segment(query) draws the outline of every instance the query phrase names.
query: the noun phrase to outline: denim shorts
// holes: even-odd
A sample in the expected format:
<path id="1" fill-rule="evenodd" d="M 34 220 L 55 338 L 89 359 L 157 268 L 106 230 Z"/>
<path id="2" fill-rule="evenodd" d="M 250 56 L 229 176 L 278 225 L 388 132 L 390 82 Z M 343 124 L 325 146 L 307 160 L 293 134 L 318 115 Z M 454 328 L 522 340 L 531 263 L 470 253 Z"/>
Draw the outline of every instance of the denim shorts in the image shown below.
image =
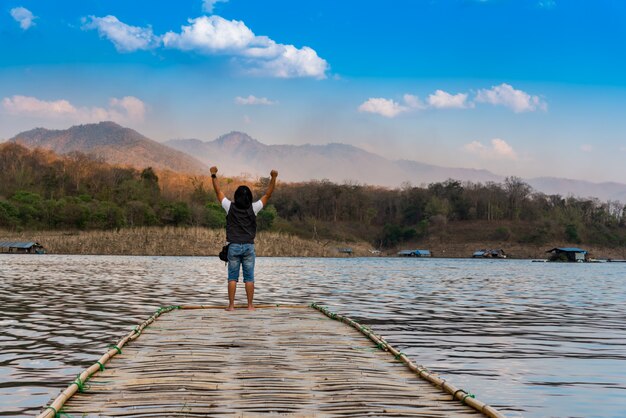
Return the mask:
<path id="1" fill-rule="evenodd" d="M 239 277 L 240 266 L 242 267 L 243 273 L 243 283 L 254 282 L 255 251 L 254 244 L 236 244 L 232 243 L 229 245 L 228 256 L 228 281 L 238 281 Z"/>

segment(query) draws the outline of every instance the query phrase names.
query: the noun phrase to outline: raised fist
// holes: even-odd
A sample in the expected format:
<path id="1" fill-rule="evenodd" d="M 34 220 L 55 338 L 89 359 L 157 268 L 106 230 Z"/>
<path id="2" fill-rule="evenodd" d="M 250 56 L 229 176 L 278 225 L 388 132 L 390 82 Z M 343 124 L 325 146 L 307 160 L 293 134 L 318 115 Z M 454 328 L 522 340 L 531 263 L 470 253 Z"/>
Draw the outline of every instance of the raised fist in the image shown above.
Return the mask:
<path id="1" fill-rule="evenodd" d="M 271 170 L 270 175 L 272 178 L 276 178 L 278 176 L 278 172 L 275 170 Z"/>
<path id="2" fill-rule="evenodd" d="M 210 168 L 210 173 L 212 174 L 216 174 L 218 171 L 217 167 L 215 166 L 214 166 Z"/>

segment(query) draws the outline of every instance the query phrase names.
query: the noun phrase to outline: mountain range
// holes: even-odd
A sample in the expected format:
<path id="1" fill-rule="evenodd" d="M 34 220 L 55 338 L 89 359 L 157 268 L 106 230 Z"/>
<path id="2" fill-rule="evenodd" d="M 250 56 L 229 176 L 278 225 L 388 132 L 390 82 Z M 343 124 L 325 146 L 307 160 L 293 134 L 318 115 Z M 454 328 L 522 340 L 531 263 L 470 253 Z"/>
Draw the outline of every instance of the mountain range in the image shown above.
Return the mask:
<path id="1" fill-rule="evenodd" d="M 203 141 L 196 139 L 167 140 L 166 145 L 194 156 L 208 165 L 218 165 L 221 171 L 234 174 L 245 173 L 253 175 L 266 175 L 272 167 L 279 169 L 281 178 L 291 181 L 305 181 L 313 179 L 328 179 L 335 182 L 350 181 L 369 184 L 396 187 L 406 182 L 418 185 L 455 178 L 477 182 L 498 181 L 503 179 L 488 171 L 458 168 L 446 168 L 414 161 L 401 160 L 397 161 L 391 160 L 350 145 L 338 143 L 332 143 L 324 145 L 266 145 L 241 132 L 231 132 L 212 141 Z"/>
<path id="2" fill-rule="evenodd" d="M 232 132 L 211 141 L 204 141 L 197 139 L 175 139 L 160 143 L 150 139 L 133 130 L 111 122 L 103 122 L 96 124 L 78 125 L 65 130 L 34 129 L 19 134 L 9 140 L 31 148 L 38 147 L 49 149 L 61 154 L 77 151 L 97 156 L 112 164 L 128 165 L 140 168 L 151 167 L 193 174 L 208 173 L 208 166 L 217 165 L 221 174 L 234 175 L 267 176 L 272 168 L 279 170 L 281 179 L 290 182 L 327 179 L 334 182 L 351 182 L 392 187 L 398 187 L 405 183 L 420 185 L 452 179 L 476 182 L 501 182 L 506 178 L 486 170 L 443 167 L 410 160 L 391 160 L 351 145 L 336 143 L 321 145 L 266 145 L 241 132 Z M 586 181 L 547 177 L 523 179 L 536 190 L 549 194 L 571 195 L 626 202 L 626 184 L 613 182 L 595 183 Z"/>
<path id="3" fill-rule="evenodd" d="M 66 130 L 53 130 L 38 128 L 21 133 L 8 140 L 30 148 L 42 148 L 51 150 L 59 154 L 66 154 L 76 151 L 91 155 L 113 164 L 143 168 L 150 166 L 154 168 L 193 173 L 202 173 L 209 170 L 204 164 L 189 155 L 166 146 L 156 141 L 150 139 L 131 129 L 123 127 L 113 122 L 101 122 L 99 123 L 74 126 Z"/>
<path id="4" fill-rule="evenodd" d="M 348 144 L 334 143 L 323 145 L 266 145 L 241 132 L 231 132 L 212 141 L 203 141 L 196 139 L 180 139 L 165 141 L 166 145 L 194 156 L 208 165 L 218 165 L 222 172 L 233 174 L 245 173 L 255 176 L 266 175 L 271 168 L 279 169 L 281 179 L 292 181 L 305 181 L 313 179 L 328 179 L 335 182 L 353 181 L 360 183 L 393 187 L 398 187 L 407 182 L 416 185 L 421 185 L 453 179 L 476 182 L 503 182 L 505 177 L 486 170 L 443 167 L 410 160 L 391 160 Z M 523 179 L 536 190 L 549 194 L 572 195 L 582 197 L 596 197 L 602 200 L 618 200 L 626 203 L 626 184 L 611 182 L 596 183 L 587 181 L 548 177 Z"/>

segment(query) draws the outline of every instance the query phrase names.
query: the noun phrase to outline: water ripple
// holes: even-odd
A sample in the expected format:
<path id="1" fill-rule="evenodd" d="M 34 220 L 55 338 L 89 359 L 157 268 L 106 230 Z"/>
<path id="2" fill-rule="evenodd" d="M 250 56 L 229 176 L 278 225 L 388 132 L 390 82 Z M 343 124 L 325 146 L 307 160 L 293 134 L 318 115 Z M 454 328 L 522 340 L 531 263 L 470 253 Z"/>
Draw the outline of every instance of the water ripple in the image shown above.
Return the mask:
<path id="1" fill-rule="evenodd" d="M 259 258 L 257 262 L 257 303 L 307 303 L 317 301 L 368 325 L 419 363 L 427 366 L 461 387 L 466 388 L 512 417 L 626 417 L 626 264 L 549 264 L 510 260 L 505 261 L 432 259 L 428 260 L 379 258 L 348 259 Z M 72 380 L 77 373 L 94 362 L 106 349 L 107 345 L 116 341 L 160 306 L 187 303 L 217 304 L 226 301 L 225 267 L 214 257 L 1 256 L 0 266 L 0 416 L 33 415 Z M 245 294 L 240 287 L 237 300 L 243 300 Z"/>

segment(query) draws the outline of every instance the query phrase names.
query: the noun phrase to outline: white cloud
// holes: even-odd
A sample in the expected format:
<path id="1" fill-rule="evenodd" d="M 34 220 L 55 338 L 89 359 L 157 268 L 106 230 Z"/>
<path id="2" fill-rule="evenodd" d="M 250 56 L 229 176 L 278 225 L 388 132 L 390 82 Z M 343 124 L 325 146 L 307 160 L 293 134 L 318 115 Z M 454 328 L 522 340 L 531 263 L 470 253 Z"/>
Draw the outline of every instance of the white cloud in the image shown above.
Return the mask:
<path id="1" fill-rule="evenodd" d="M 34 21 L 37 17 L 33 15 L 31 11 L 23 7 L 17 7 L 10 10 L 11 15 L 20 25 L 23 30 L 27 30 L 28 29 L 35 24 Z"/>
<path id="2" fill-rule="evenodd" d="M 590 144 L 584 144 L 580 146 L 581 151 L 586 152 L 588 153 L 593 151 L 593 146 Z"/>
<path id="3" fill-rule="evenodd" d="M 250 94 L 248 97 L 243 97 L 237 96 L 235 99 L 235 103 L 241 105 L 273 105 L 278 102 L 270 100 L 264 97 L 259 98 Z"/>
<path id="4" fill-rule="evenodd" d="M 145 27 L 145 28 L 128 25 L 120 21 L 115 16 L 110 15 L 103 17 L 90 16 L 84 20 L 82 30 L 89 30 L 96 29 L 101 37 L 106 38 L 111 41 L 119 52 L 132 52 L 138 50 L 150 50 L 158 47 L 161 41 L 159 37 L 154 35 L 151 27 Z"/>
<path id="5" fill-rule="evenodd" d="M 440 89 L 429 95 L 424 103 L 418 96 L 410 94 L 403 94 L 404 105 L 390 99 L 380 98 L 371 98 L 357 108 L 363 112 L 376 113 L 388 117 L 393 117 L 403 112 L 430 109 L 467 109 L 474 108 L 477 103 L 486 103 L 508 107 L 517 113 L 539 110 L 547 110 L 547 104 L 537 96 L 532 96 L 507 84 L 503 83 L 490 89 L 480 89 L 473 100 L 469 99 L 469 94 L 465 93 L 452 94 Z"/>
<path id="6" fill-rule="evenodd" d="M 207 13 L 213 13 L 213 10 L 216 3 L 221 2 L 228 2 L 228 0 L 203 0 L 203 5 L 202 10 Z"/>
<path id="7" fill-rule="evenodd" d="M 465 108 L 470 107 L 467 102 L 468 95 L 461 93 L 453 95 L 442 90 L 438 90 L 433 94 L 429 95 L 428 99 L 428 103 L 431 107 L 439 109 L 452 108 Z"/>
<path id="8" fill-rule="evenodd" d="M 316 51 L 309 47 L 296 48 L 294 45 L 280 44 L 264 36 L 256 36 L 242 21 L 230 20 L 215 16 L 203 16 L 193 19 L 189 19 L 189 25 L 181 27 L 181 33 L 167 32 L 163 37 L 163 43 L 165 47 L 188 51 L 193 51 L 210 55 L 214 54 L 233 55 L 246 65 L 248 73 L 281 78 L 310 77 L 321 79 L 326 78 L 328 63 L 317 55 Z"/>
<path id="9" fill-rule="evenodd" d="M 494 105 L 499 105 L 507 107 L 517 113 L 540 110 L 547 110 L 547 104 L 537 96 L 532 96 L 521 90 L 514 89 L 511 85 L 504 83 L 498 86 L 494 86 L 490 89 L 482 89 L 478 91 L 475 101 L 482 103 L 488 103 Z"/>
<path id="10" fill-rule="evenodd" d="M 464 149 L 468 152 L 478 155 L 483 158 L 488 159 L 502 159 L 515 160 L 518 158 L 516 153 L 510 145 L 506 141 L 496 138 L 491 140 L 491 145 L 485 145 L 478 141 L 474 141 L 465 145 Z"/>
<path id="11" fill-rule="evenodd" d="M 62 116 L 74 114 L 77 110 L 71 103 L 66 100 L 48 101 L 43 101 L 33 97 L 30 97 L 17 95 L 10 98 L 5 97 L 2 102 L 3 109 L 9 113 L 14 115 L 23 114 L 29 114 L 42 117 L 49 117 Z"/>
<path id="12" fill-rule="evenodd" d="M 277 44 L 270 40 L 271 45 L 262 52 L 262 55 L 256 56 L 259 52 L 258 48 L 251 48 L 244 52 L 244 56 L 251 57 L 246 60 L 249 67 L 249 73 L 264 76 L 271 76 L 281 78 L 291 78 L 308 77 L 320 79 L 326 78 L 326 72 L 328 69 L 328 63 L 317 55 L 316 51 L 306 46 L 299 49 L 292 45 L 287 45 Z M 261 58 L 263 54 L 265 57 Z"/>
<path id="13" fill-rule="evenodd" d="M 236 53 L 245 50 L 254 41 L 255 37 L 254 33 L 241 21 L 234 20 L 230 21 L 217 16 L 203 16 L 195 19 L 189 19 L 190 25 L 181 27 L 182 33 L 168 32 L 163 36 L 163 42 L 165 47 L 178 49 L 185 51 L 196 51 L 208 54 L 217 54 Z"/>
<path id="14" fill-rule="evenodd" d="M 418 96 L 413 95 L 409 94 L 405 94 L 403 97 L 405 104 L 409 107 L 413 109 L 425 109 L 426 105 L 420 100 Z"/>
<path id="15" fill-rule="evenodd" d="M 118 109 L 122 111 L 130 120 L 137 121 L 143 121 L 146 113 L 146 107 L 144 102 L 137 98 L 132 96 L 127 96 L 120 99 L 114 98 L 110 98 L 110 105 L 112 109 Z"/>
<path id="16" fill-rule="evenodd" d="M 320 79 L 324 79 L 329 68 L 328 62 L 317 55 L 316 51 L 309 47 L 297 48 L 293 45 L 278 43 L 265 36 L 257 36 L 241 21 L 225 19 L 219 16 L 203 16 L 188 20 L 189 25 L 182 25 L 180 33 L 170 31 L 161 36 L 156 36 L 150 27 L 137 27 L 128 25 L 109 15 L 101 18 L 93 16 L 84 19 L 83 30 L 97 29 L 99 34 L 113 43 L 119 52 L 132 52 L 138 50 L 147 50 L 162 47 L 210 55 L 229 55 L 245 66 L 246 73 L 282 78 L 310 77 Z"/>
<path id="17" fill-rule="evenodd" d="M 406 112 L 409 108 L 398 103 L 390 99 L 380 98 L 369 98 L 366 102 L 362 103 L 357 109 L 361 112 L 365 112 L 378 114 L 389 118 L 393 118 L 401 113 Z"/>
<path id="18" fill-rule="evenodd" d="M 122 123 L 143 121 L 146 111 L 145 104 L 138 98 L 131 96 L 124 97 L 120 99 L 111 97 L 108 108 L 98 107 L 76 107 L 67 100 L 62 99 L 53 101 L 49 101 L 27 96 L 15 95 L 11 97 L 5 97 L 2 101 L 2 108 L 6 113 L 16 116 L 23 116 L 54 120 L 59 119 L 75 122 L 96 122 L 108 120 L 116 121 Z"/>

